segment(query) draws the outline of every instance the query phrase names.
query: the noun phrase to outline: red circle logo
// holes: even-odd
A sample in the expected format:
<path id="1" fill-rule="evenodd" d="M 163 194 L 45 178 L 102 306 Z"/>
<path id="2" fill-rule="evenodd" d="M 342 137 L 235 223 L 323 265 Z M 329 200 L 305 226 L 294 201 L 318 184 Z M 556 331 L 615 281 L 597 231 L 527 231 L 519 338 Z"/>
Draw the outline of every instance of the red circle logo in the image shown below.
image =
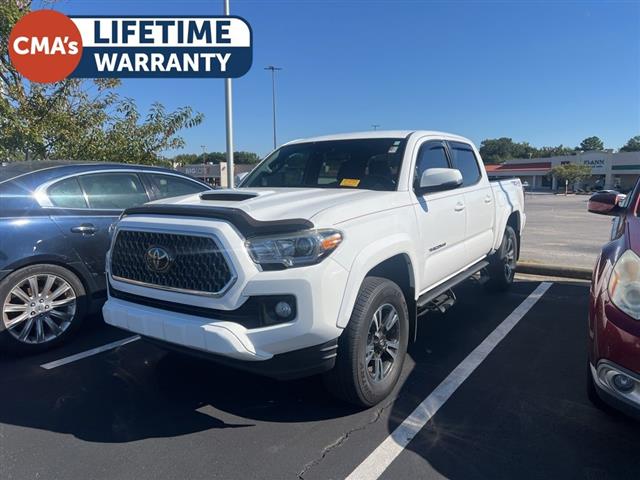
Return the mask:
<path id="1" fill-rule="evenodd" d="M 64 14 L 51 10 L 39 10 L 30 13 L 21 18 L 14 27 L 9 37 L 9 55 L 12 63 L 18 72 L 33 82 L 48 83 L 60 81 L 64 79 L 74 71 L 80 61 L 82 53 L 82 40 L 80 32 L 74 22 Z"/>

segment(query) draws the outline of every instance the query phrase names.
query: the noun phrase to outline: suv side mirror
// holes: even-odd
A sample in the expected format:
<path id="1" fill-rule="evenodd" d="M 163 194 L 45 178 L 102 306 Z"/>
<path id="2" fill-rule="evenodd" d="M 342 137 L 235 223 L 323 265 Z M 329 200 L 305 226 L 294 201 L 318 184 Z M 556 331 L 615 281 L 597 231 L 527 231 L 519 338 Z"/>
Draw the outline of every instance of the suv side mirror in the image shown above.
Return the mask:
<path id="1" fill-rule="evenodd" d="M 454 189 L 462 185 L 463 179 L 461 172 L 457 169 L 447 168 L 429 168 L 424 171 L 420 180 L 419 187 L 420 194 L 421 193 L 442 191 Z"/>
<path id="2" fill-rule="evenodd" d="M 609 192 L 600 192 L 591 196 L 588 202 L 588 211 L 597 214 L 614 216 L 619 214 L 622 209 L 619 204 L 626 196 L 617 193 Z"/>

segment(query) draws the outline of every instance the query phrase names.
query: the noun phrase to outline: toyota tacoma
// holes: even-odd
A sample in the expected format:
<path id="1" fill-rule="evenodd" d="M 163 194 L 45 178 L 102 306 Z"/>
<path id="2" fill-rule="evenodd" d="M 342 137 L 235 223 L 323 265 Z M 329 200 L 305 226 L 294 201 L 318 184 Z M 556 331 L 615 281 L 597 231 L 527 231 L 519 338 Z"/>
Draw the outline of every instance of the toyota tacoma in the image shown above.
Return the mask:
<path id="1" fill-rule="evenodd" d="M 464 137 L 432 131 L 377 131 L 319 137 L 289 142 L 270 154 L 234 189 L 223 189 L 153 202 L 126 210 L 115 228 L 107 259 L 109 298 L 103 308 L 105 321 L 167 348 L 280 379 L 322 374 L 330 390 L 341 398 L 361 406 L 372 406 L 387 396 L 398 382 L 409 341 L 414 340 L 422 314 L 434 310 L 444 311 L 456 301 L 451 288 L 473 275 L 493 290 L 504 290 L 512 284 L 525 219 L 523 190 L 519 179 L 490 182 L 476 147 Z"/>

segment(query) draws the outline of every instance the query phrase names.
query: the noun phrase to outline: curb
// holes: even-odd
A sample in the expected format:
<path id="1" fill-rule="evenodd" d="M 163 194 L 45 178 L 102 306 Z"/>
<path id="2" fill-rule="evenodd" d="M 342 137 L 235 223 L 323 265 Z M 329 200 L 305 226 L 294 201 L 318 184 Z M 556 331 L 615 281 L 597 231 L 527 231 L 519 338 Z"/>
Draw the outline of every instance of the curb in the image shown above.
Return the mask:
<path id="1" fill-rule="evenodd" d="M 591 280 L 592 276 L 592 269 L 582 268 L 561 266 L 528 262 L 518 262 L 516 272 L 521 273 L 548 276 L 562 277 L 576 279 L 587 280 Z"/>

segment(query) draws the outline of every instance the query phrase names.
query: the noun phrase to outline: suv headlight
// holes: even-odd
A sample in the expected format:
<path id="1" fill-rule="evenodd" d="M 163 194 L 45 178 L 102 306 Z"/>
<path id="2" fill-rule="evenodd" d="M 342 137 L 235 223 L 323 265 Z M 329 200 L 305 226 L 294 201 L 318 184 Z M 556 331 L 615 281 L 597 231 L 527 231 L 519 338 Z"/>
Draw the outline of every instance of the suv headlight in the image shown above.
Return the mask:
<path id="1" fill-rule="evenodd" d="M 640 258 L 631 250 L 626 250 L 617 261 L 615 265 L 609 281 L 608 290 L 611 301 L 621 310 L 637 320 L 640 320 Z"/>
<path id="2" fill-rule="evenodd" d="M 330 229 L 322 229 L 320 230 L 312 230 L 296 233 L 264 237 L 257 237 L 246 240 L 245 245 L 254 262 L 263 266 L 275 266 L 294 267 L 310 265 L 318 263 L 339 246 L 343 239 L 341 232 Z"/>

